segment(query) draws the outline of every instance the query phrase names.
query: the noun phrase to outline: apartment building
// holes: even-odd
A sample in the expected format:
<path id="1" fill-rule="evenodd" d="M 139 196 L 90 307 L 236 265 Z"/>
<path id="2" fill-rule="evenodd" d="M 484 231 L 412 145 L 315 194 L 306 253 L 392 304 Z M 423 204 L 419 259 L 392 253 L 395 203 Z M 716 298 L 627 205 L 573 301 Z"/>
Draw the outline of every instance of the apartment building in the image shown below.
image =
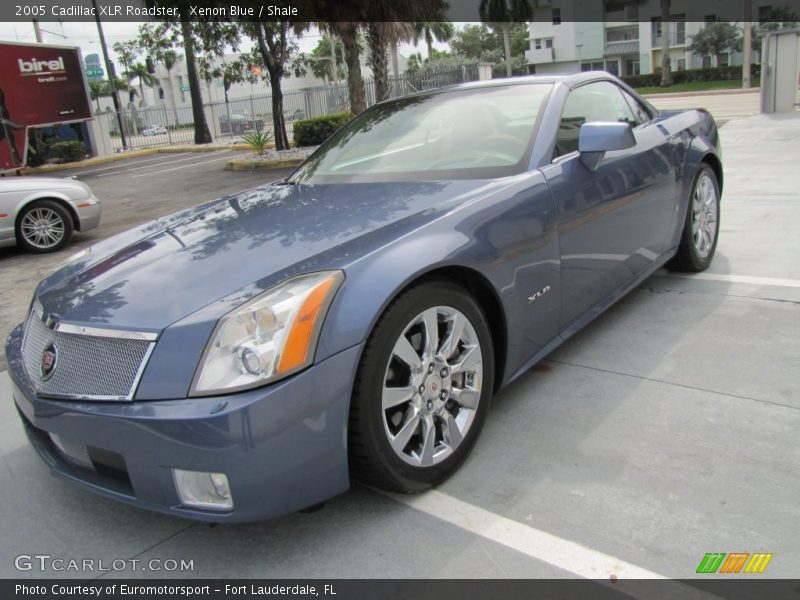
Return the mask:
<path id="1" fill-rule="evenodd" d="M 526 51 L 529 72 L 539 74 L 570 73 L 592 70 L 605 70 L 616 75 L 623 76 L 651 73 L 661 64 L 663 34 L 660 0 L 591 0 L 558 2 L 553 0 L 540 3 L 529 26 L 530 50 Z M 672 21 L 669 25 L 670 64 L 673 71 L 697 68 L 742 64 L 742 55 L 736 52 L 719 56 L 700 56 L 690 51 L 691 37 L 707 25 L 724 18 L 708 9 L 715 3 L 704 2 L 700 8 L 694 0 L 671 0 Z M 775 1 L 753 0 L 753 18 L 765 19 Z M 718 0 L 720 12 L 728 16 L 730 5 L 722 9 L 722 1 Z"/>

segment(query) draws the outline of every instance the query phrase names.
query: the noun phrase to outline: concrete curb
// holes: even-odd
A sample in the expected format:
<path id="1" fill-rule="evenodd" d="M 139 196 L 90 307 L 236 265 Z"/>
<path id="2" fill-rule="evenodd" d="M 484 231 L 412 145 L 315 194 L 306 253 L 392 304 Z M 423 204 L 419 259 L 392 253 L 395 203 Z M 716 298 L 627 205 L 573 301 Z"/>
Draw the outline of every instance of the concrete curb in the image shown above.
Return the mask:
<path id="1" fill-rule="evenodd" d="M 223 169 L 231 171 L 250 171 L 258 169 L 268 169 L 294 167 L 298 166 L 304 162 L 305 158 L 288 158 L 284 159 L 262 160 L 251 160 L 239 159 L 228 161 Z"/>
<path id="2" fill-rule="evenodd" d="M 684 92 L 675 92 L 653 93 L 644 95 L 645 98 L 658 98 L 681 97 L 703 96 L 716 95 L 730 95 L 746 93 L 760 93 L 760 88 L 751 88 L 745 89 L 716 90 Z"/>
<path id="3" fill-rule="evenodd" d="M 24 174 L 45 174 L 53 172 L 106 164 L 127 159 L 143 157 L 161 153 L 168 154 L 190 152 L 202 153 L 226 150 L 245 150 L 250 148 L 246 145 L 236 144 L 232 146 L 228 145 L 175 146 L 137 150 L 128 152 L 93 158 L 68 163 L 53 165 L 44 165 L 37 167 L 29 167 L 24 169 Z"/>

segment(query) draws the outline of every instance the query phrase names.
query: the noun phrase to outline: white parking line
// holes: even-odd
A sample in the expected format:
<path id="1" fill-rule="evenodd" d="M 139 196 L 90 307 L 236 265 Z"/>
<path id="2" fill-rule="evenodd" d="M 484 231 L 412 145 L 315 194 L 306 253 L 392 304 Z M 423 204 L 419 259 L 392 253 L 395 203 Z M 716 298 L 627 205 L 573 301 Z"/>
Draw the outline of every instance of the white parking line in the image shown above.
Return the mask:
<path id="1" fill-rule="evenodd" d="M 732 275 L 708 273 L 683 274 L 671 273 L 657 273 L 656 275 L 662 277 L 671 278 L 692 279 L 756 285 L 795 288 L 800 288 L 800 280 L 751 276 Z"/>
<path id="2" fill-rule="evenodd" d="M 124 168 L 129 165 L 119 164 L 112 164 L 112 165 L 101 168 L 75 172 L 75 175 L 82 175 L 103 172 L 120 168 Z M 163 156 L 157 156 L 157 157 L 141 160 L 137 160 L 134 157 L 126 160 L 136 160 L 135 164 L 139 164 L 139 165 L 163 159 Z M 178 153 L 171 155 L 175 157 L 187 154 L 186 151 L 182 153 Z"/>
<path id="3" fill-rule="evenodd" d="M 668 579 L 662 575 L 637 566 L 617 558 L 589 548 L 573 541 L 565 539 L 491 512 L 438 491 L 433 490 L 417 496 L 387 495 L 399 502 L 472 533 L 522 553 L 530 557 L 584 578 L 604 581 L 625 593 L 636 597 L 657 598 L 701 598 L 708 599 L 717 597 L 680 582 L 672 582 L 657 586 L 629 580 L 658 579 Z"/>
<path id="4" fill-rule="evenodd" d="M 105 173 L 98 175 L 98 177 L 109 176 L 130 172 L 153 168 L 178 163 L 194 160 L 198 157 L 196 153 L 190 153 L 192 155 L 182 159 L 174 160 L 169 160 L 158 163 L 124 169 L 112 172 L 113 173 Z M 229 152 L 226 150 L 225 150 L 208 153 L 211 155 L 216 155 L 222 153 Z"/>
<path id="5" fill-rule="evenodd" d="M 190 164 L 177 167 L 164 169 L 135 175 L 132 175 L 131 178 L 146 177 L 153 175 L 192 167 L 201 164 L 205 164 L 222 160 L 226 160 L 230 158 L 230 151 L 225 150 L 218 153 L 227 155 L 218 158 L 204 161 L 194 162 Z M 219 154 L 215 152 L 214 154 Z"/>

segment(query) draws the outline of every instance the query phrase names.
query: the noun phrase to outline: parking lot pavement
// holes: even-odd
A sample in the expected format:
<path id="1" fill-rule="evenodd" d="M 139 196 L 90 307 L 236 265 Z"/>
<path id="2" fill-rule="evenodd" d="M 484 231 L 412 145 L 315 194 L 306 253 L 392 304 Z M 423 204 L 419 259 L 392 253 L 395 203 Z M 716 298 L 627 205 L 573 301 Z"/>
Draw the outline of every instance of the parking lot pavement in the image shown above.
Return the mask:
<path id="1" fill-rule="evenodd" d="M 800 115 L 756 118 L 731 122 L 722 129 L 726 167 L 720 242 L 713 267 L 701 276 L 681 277 L 663 272 L 653 277 L 498 396 L 474 453 L 455 476 L 433 491 L 414 497 L 392 497 L 358 486 L 317 512 L 258 524 L 212 527 L 139 511 L 88 494 L 53 478 L 24 440 L 3 374 L 0 378 L 0 484 L 5 502 L 0 503 L 0 577 L 43 575 L 14 570 L 14 556 L 37 552 L 70 558 L 193 560 L 193 577 L 609 577 L 692 577 L 706 552 L 767 552 L 775 554 L 762 577 L 795 577 L 800 563 L 799 463 L 800 393 L 796 374 L 800 356 L 800 267 L 795 258 L 800 250 L 800 197 L 793 174 L 800 157 Z M 164 577 L 171 573 L 128 569 L 96 576 Z M 85 574 L 48 572 L 44 575 L 77 577 Z"/>
<path id="2" fill-rule="evenodd" d="M 77 233 L 65 249 L 56 253 L 44 255 L 31 255 L 14 248 L 0 248 L 0 339 L 5 339 L 5 335 L 18 323 L 23 320 L 36 284 L 59 264 L 76 252 L 106 237 L 182 209 L 286 176 L 292 169 L 246 171 L 233 173 L 224 169 L 225 161 L 248 155 L 239 151 L 224 150 L 216 152 L 199 153 L 159 154 L 58 173 L 62 177 L 75 177 L 87 183 L 102 203 L 103 213 L 100 227 L 84 234 Z M 0 369 L 5 368 L 4 350 L 0 346 Z"/>

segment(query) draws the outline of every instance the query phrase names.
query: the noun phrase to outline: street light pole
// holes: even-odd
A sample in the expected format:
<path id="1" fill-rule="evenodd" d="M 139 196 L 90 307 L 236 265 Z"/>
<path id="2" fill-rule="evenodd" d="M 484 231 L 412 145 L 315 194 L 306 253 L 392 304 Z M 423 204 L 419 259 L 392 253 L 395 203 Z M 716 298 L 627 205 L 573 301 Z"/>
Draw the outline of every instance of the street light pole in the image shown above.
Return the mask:
<path id="1" fill-rule="evenodd" d="M 98 31 L 100 42 L 110 86 L 112 98 L 116 114 L 123 149 L 127 149 L 127 142 L 124 130 L 119 99 L 118 97 L 114 73 L 109 56 L 100 18 L 100 13 L 98 9 L 96 0 L 92 0 Z"/>
<path id="2" fill-rule="evenodd" d="M 743 39 L 743 46 L 742 87 L 746 89 L 751 88 L 752 34 L 752 24 L 751 20 L 752 12 L 752 0 L 744 0 Z"/>

